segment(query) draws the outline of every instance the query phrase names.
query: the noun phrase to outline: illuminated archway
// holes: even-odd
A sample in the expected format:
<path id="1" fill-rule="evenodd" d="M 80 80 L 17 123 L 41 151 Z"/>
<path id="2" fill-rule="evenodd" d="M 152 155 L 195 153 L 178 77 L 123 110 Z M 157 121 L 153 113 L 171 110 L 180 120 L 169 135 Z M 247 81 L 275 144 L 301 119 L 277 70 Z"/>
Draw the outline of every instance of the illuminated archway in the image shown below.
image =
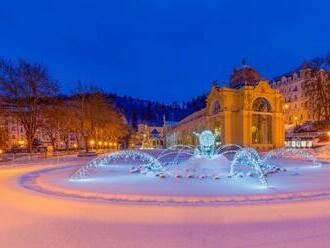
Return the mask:
<path id="1" fill-rule="evenodd" d="M 272 110 L 271 106 L 269 102 L 266 98 L 262 97 L 259 97 L 254 100 L 252 107 L 253 114 L 252 117 L 252 125 L 251 129 L 252 135 L 252 143 L 255 144 L 272 144 L 272 113 L 271 115 Z"/>

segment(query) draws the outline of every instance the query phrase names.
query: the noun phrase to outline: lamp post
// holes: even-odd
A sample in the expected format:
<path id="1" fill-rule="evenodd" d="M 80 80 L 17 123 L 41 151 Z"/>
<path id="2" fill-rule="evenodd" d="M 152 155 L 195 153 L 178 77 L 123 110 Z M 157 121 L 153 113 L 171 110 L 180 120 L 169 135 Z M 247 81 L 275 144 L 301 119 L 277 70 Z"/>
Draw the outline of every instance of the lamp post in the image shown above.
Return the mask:
<path id="1" fill-rule="evenodd" d="M 23 140 L 19 140 L 18 143 L 22 148 L 25 144 L 25 141 Z"/>
<path id="2" fill-rule="evenodd" d="M 328 141 L 330 144 L 330 131 L 327 132 L 328 137 Z"/>
<path id="3" fill-rule="evenodd" d="M 94 150 L 94 146 L 95 142 L 94 140 L 90 140 L 90 144 L 92 148 L 92 150 Z"/>
<path id="4" fill-rule="evenodd" d="M 298 120 L 298 117 L 296 116 L 294 116 L 294 118 L 296 129 L 298 125 L 298 121 L 297 123 Z"/>

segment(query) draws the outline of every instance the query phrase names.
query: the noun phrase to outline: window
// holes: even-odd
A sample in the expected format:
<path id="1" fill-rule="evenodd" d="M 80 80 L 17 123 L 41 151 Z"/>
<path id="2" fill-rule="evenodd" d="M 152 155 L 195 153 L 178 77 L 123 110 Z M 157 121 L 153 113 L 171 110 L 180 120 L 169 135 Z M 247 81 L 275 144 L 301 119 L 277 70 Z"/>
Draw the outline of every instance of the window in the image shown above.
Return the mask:
<path id="1" fill-rule="evenodd" d="M 260 97 L 258 98 L 253 102 L 253 106 L 252 107 L 253 111 L 258 112 L 271 112 L 271 108 L 270 104 L 267 99 L 263 98 L 264 97 Z"/>
<path id="2" fill-rule="evenodd" d="M 213 102 L 212 106 L 212 110 L 211 114 L 214 115 L 219 113 L 220 111 L 220 105 L 218 101 L 214 101 L 216 102 Z"/>

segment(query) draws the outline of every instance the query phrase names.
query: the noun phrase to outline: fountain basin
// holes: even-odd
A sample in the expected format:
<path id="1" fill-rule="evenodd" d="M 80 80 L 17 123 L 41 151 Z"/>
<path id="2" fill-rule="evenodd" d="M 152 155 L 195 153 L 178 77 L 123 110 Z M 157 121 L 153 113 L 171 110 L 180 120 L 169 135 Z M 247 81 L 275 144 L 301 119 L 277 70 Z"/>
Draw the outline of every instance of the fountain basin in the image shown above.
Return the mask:
<path id="1" fill-rule="evenodd" d="M 328 164 L 325 164 L 321 167 L 305 166 L 301 166 L 301 161 L 296 159 L 291 161 L 285 161 L 287 172 L 268 176 L 269 188 L 261 187 L 259 183 L 253 177 L 236 178 L 221 177 L 217 180 L 196 178 L 191 179 L 183 177 L 179 178 L 172 177 L 162 178 L 144 175 L 137 173 L 129 173 L 128 170 L 131 165 L 127 164 L 117 164 L 107 168 L 100 170 L 93 176 L 77 182 L 69 181 L 70 176 L 77 170 L 77 166 L 47 169 L 28 174 L 21 178 L 20 183 L 25 187 L 32 190 L 61 197 L 67 197 L 86 200 L 133 203 L 176 204 L 248 204 L 263 203 L 281 201 L 298 201 L 302 199 L 326 198 L 330 196 L 330 185 L 327 180 L 330 176 L 330 169 Z"/>

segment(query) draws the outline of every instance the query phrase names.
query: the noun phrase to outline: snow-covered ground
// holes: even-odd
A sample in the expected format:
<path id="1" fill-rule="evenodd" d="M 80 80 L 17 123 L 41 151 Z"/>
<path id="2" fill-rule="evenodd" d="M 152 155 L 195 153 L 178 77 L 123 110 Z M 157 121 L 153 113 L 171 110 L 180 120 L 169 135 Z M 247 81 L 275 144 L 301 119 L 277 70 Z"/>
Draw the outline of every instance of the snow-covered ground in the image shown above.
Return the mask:
<path id="1" fill-rule="evenodd" d="M 192 203 L 178 204 L 151 203 L 140 201 L 127 202 L 97 201 L 93 199 L 79 198 L 43 191 L 44 185 L 56 185 L 61 188 L 69 186 L 61 183 L 61 176 L 65 178 L 73 171 L 90 160 L 86 158 L 76 158 L 72 157 L 45 159 L 40 161 L 32 160 L 26 165 L 22 166 L 22 160 L 18 165 L 0 166 L 0 247 L 191 247 L 326 247 L 330 240 L 330 198 L 326 195 L 320 198 L 301 197 L 283 201 L 253 202 L 222 204 L 196 204 Z M 285 191 L 306 192 L 318 192 L 330 189 L 330 181 L 329 164 L 324 164 L 323 168 L 317 168 L 321 173 L 315 170 L 308 173 L 309 167 L 296 174 L 279 177 L 278 183 L 285 182 Z M 178 181 L 178 195 L 185 196 L 196 196 L 205 197 L 203 189 L 208 192 L 206 196 L 221 195 L 225 193 L 229 196 L 237 191 L 225 191 L 220 187 L 214 192 L 214 185 L 224 186 L 225 182 L 217 181 L 197 181 L 192 184 L 186 181 Z M 85 188 L 107 193 L 140 194 L 142 189 L 137 185 L 146 180 L 138 178 L 135 184 L 128 179 L 129 187 L 115 186 L 113 193 L 111 184 L 105 184 L 106 188 L 98 187 Z M 171 189 L 166 191 L 173 179 L 148 178 L 146 184 L 152 188 L 156 188 L 156 180 L 164 185 L 156 190 L 147 192 L 159 196 L 177 192 Z M 31 180 L 26 184 L 22 183 L 22 176 L 35 175 L 37 171 L 56 168 L 40 175 L 40 181 Z M 119 192 L 130 188 L 131 192 Z M 236 189 L 241 186 L 237 185 L 232 186 Z M 70 185 L 69 189 L 78 189 Z M 32 184 L 36 187 L 25 187 Z M 245 192 L 248 196 L 252 192 Z M 184 187 L 193 187 L 188 190 Z M 276 175 L 272 175 L 275 181 Z"/>
<path id="2" fill-rule="evenodd" d="M 322 146 L 313 150 L 313 152 L 316 158 L 321 160 L 330 161 L 330 144 L 329 144 Z"/>
<path id="3" fill-rule="evenodd" d="M 285 163 L 286 172 L 275 173 L 268 176 L 268 188 L 264 188 L 256 177 L 235 177 L 229 178 L 225 176 L 219 179 L 181 178 L 171 177 L 165 178 L 161 178 L 153 176 L 148 176 L 138 173 L 129 173 L 130 166 L 122 164 L 111 165 L 109 168 L 100 168 L 87 178 L 80 181 L 70 181 L 70 176 L 77 170 L 77 166 L 69 166 L 57 168 L 47 169 L 26 174 L 19 182 L 25 187 L 36 191 L 58 196 L 115 202 L 152 203 L 172 204 L 176 203 L 187 204 L 193 203 L 196 204 L 215 204 L 224 203 L 229 204 L 276 201 L 291 200 L 298 200 L 309 197 L 325 197 L 330 196 L 330 187 L 327 178 L 330 178 L 330 168 L 326 163 L 321 167 L 315 167 L 313 164 L 294 159 L 287 160 L 281 159 L 281 162 Z"/>

